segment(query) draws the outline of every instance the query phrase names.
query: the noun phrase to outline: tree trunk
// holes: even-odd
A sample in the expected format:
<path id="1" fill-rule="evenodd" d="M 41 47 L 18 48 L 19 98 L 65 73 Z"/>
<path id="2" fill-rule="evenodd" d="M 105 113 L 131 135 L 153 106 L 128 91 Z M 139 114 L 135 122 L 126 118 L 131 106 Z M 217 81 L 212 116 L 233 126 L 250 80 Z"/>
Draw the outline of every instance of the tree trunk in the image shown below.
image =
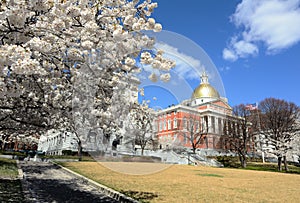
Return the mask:
<path id="1" fill-rule="evenodd" d="M 243 155 L 241 156 L 242 160 L 241 162 L 242 168 L 246 168 L 247 164 L 246 159 L 246 157 L 247 156 Z"/>
<path id="2" fill-rule="evenodd" d="M 82 161 L 82 144 L 80 139 L 78 142 L 78 161 Z"/>
<path id="3" fill-rule="evenodd" d="M 243 159 L 242 168 L 246 168 L 247 167 L 247 163 L 245 159 L 244 161 Z"/>
<path id="4" fill-rule="evenodd" d="M 284 167 L 286 172 L 288 172 L 289 171 L 287 163 L 286 154 L 284 157 L 283 155 Z"/>
<path id="5" fill-rule="evenodd" d="M 196 148 L 194 146 L 193 148 L 192 151 L 193 149 L 193 154 L 196 154 Z"/>
<path id="6" fill-rule="evenodd" d="M 2 146 L 1 145 L 1 150 L 5 151 L 4 150 L 5 146 L 5 141 L 4 139 Z"/>
<path id="7" fill-rule="evenodd" d="M 144 153 L 144 148 L 142 148 L 141 150 L 141 154 L 143 157 Z"/>
<path id="8" fill-rule="evenodd" d="M 246 168 L 247 165 L 246 158 L 245 154 L 240 150 L 238 152 L 240 163 L 242 167 L 242 168 Z"/>
<path id="9" fill-rule="evenodd" d="M 280 155 L 278 158 L 278 171 L 282 171 L 282 158 Z"/>
<path id="10" fill-rule="evenodd" d="M 8 138 L 7 136 L 4 140 L 3 138 L 3 142 L 1 148 L 4 152 L 5 148 L 6 141 Z"/>

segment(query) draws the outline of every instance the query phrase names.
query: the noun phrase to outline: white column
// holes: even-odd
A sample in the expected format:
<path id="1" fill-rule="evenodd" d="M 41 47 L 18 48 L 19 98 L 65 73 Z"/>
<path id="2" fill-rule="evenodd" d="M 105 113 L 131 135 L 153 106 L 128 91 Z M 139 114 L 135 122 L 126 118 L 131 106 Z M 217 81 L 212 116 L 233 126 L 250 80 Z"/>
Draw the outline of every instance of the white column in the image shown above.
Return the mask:
<path id="1" fill-rule="evenodd" d="M 212 122 L 211 124 L 212 120 L 211 122 L 211 116 L 208 116 L 208 132 L 212 132 Z"/>

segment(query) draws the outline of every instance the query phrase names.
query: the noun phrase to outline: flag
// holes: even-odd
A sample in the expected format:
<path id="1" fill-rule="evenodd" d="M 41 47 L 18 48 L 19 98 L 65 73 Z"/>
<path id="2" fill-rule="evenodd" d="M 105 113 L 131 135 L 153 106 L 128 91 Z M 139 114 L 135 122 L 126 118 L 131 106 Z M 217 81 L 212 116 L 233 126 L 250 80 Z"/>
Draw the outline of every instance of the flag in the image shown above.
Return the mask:
<path id="1" fill-rule="evenodd" d="M 248 104 L 245 106 L 247 110 L 254 110 L 258 109 L 257 103 L 252 103 L 254 104 Z"/>

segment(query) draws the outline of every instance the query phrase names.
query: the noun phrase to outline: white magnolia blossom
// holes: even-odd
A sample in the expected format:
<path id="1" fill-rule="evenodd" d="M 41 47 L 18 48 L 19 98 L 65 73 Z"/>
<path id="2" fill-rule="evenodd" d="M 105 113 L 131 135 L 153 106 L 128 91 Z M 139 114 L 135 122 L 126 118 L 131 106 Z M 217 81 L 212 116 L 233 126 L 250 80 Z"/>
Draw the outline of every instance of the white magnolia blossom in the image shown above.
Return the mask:
<path id="1" fill-rule="evenodd" d="M 153 60 L 152 65 L 152 67 L 158 69 L 162 67 L 162 63 L 158 60 Z"/>
<path id="2" fill-rule="evenodd" d="M 8 117 L 19 118 L 21 114 L 26 122 L 16 123 L 16 129 L 31 132 L 37 129 L 57 128 L 74 131 L 76 126 L 81 129 L 78 135 L 78 140 L 85 140 L 87 132 L 101 128 L 103 133 L 118 133 L 119 119 L 126 117 L 119 116 L 120 112 L 128 113 L 133 101 L 129 102 L 123 94 L 118 94 L 120 100 L 128 102 L 127 104 L 118 105 L 128 110 L 121 110 L 113 103 L 113 90 L 127 90 L 127 87 L 117 88 L 117 85 L 123 82 L 133 88 L 131 83 L 138 84 L 134 79 L 135 75 L 143 70 L 143 64 L 154 67 L 157 75 L 152 74 L 148 77 L 155 81 L 159 78 L 164 81 L 170 81 L 169 70 L 175 66 L 174 62 L 164 58 L 161 51 L 154 48 L 155 40 L 140 31 L 149 30 L 156 32 L 162 31 L 162 25 L 150 16 L 158 4 L 148 0 L 140 3 L 136 0 L 119 0 L 115 1 L 109 0 L 36 0 L 32 1 L 22 0 L 1 0 L 0 17 L 0 85 L 4 87 L 9 91 L 18 91 L 20 96 L 13 99 L 8 97 L 0 99 L 0 114 L 4 116 L 8 114 L 1 110 L 1 106 L 17 109 Z M 12 121 L 4 119 L 2 126 L 11 125 Z M 14 106 L 18 102 L 18 108 Z M 30 123 L 29 127 L 25 123 Z"/>
<path id="3" fill-rule="evenodd" d="M 154 27 L 154 32 L 160 32 L 162 29 L 162 25 L 158 23 L 156 23 Z"/>
<path id="4" fill-rule="evenodd" d="M 156 74 L 154 73 L 151 74 L 151 76 L 150 74 L 148 78 L 153 82 L 157 82 L 158 80 L 158 78 Z"/>
<path id="5" fill-rule="evenodd" d="M 152 54 L 146 51 L 142 53 L 141 56 L 141 63 L 146 64 L 152 64 L 150 63 L 154 60 L 153 59 L 151 55 Z"/>
<path id="6" fill-rule="evenodd" d="M 144 89 L 145 88 L 141 88 L 139 91 L 139 92 L 141 96 L 145 96 Z"/>
<path id="7" fill-rule="evenodd" d="M 41 68 L 39 63 L 38 61 L 34 59 L 30 59 L 24 60 L 18 59 L 11 67 L 11 69 L 14 73 L 19 74 L 31 75 L 34 74 L 45 75 L 48 73 L 43 69 Z"/>
<path id="8" fill-rule="evenodd" d="M 164 73 L 166 74 L 162 74 L 160 77 L 160 79 L 164 82 L 169 82 L 171 77 L 170 74 L 171 73 Z"/>
<path id="9" fill-rule="evenodd" d="M 134 66 L 136 62 L 135 60 L 129 57 L 128 56 L 125 60 L 125 64 L 129 66 Z"/>

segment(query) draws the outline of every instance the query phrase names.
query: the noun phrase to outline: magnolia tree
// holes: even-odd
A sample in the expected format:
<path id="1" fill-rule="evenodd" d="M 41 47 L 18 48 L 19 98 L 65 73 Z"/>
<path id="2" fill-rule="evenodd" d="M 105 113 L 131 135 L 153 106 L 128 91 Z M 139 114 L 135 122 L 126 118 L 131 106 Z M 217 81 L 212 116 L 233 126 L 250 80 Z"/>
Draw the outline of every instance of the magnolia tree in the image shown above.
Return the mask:
<path id="1" fill-rule="evenodd" d="M 300 163 L 300 130 L 297 135 L 295 137 L 294 141 L 292 142 L 291 157 L 294 162 L 296 162 Z M 300 128 L 300 117 L 297 123 L 299 130 Z"/>
<path id="2" fill-rule="evenodd" d="M 144 155 L 144 151 L 146 147 L 152 144 L 156 139 L 154 133 L 153 125 L 154 119 L 154 114 L 153 110 L 149 109 L 147 103 L 146 105 L 145 103 L 141 105 L 135 104 L 131 110 L 130 114 L 131 124 L 125 129 L 129 136 L 130 137 L 126 138 L 125 142 L 130 143 L 135 147 L 139 146 L 141 150 L 141 155 Z"/>
<path id="3" fill-rule="evenodd" d="M 167 82 L 170 78 L 169 70 L 176 65 L 163 57 L 163 51 L 153 49 L 155 41 L 143 33 L 144 30 L 160 32 L 163 27 L 150 16 L 157 4 L 148 0 L 143 2 L 123 0 L 114 1 L 110 0 L 23 0 L 1 0 L 0 17 L 0 86 L 1 104 L 0 131 L 9 130 L 30 134 L 37 131 L 41 133 L 51 128 L 66 130 L 75 132 L 77 136 L 79 145 L 87 138 L 88 132 L 94 131 L 106 135 L 118 130 L 109 128 L 118 128 L 119 124 L 110 111 L 114 105 L 112 100 L 113 92 L 119 81 L 125 81 L 142 71 L 144 65 L 153 67 L 160 75 L 152 74 L 148 77 L 155 82 L 158 78 Z M 12 121 L 12 126 L 6 125 Z"/>

